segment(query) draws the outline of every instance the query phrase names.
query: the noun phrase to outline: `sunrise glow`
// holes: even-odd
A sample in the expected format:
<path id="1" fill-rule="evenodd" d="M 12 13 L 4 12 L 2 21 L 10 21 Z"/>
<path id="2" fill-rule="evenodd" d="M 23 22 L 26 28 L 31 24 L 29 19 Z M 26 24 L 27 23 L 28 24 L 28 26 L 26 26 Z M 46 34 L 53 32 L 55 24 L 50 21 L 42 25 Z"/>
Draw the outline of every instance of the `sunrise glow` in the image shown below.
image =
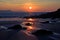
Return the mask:
<path id="1" fill-rule="evenodd" d="M 31 10 L 32 8 L 30 5 L 29 9 Z"/>
<path id="2" fill-rule="evenodd" d="M 6 10 L 17 11 L 30 12 L 40 12 L 53 11 L 59 8 L 60 8 L 60 0 L 54 0 L 56 1 L 52 0 L 41 0 L 43 1 L 39 0 L 0 0 L 0 10 Z"/>
<path id="3" fill-rule="evenodd" d="M 25 3 L 23 6 L 23 10 L 27 12 L 32 12 L 36 11 L 39 7 L 35 5 L 33 4 L 35 3 Z"/>

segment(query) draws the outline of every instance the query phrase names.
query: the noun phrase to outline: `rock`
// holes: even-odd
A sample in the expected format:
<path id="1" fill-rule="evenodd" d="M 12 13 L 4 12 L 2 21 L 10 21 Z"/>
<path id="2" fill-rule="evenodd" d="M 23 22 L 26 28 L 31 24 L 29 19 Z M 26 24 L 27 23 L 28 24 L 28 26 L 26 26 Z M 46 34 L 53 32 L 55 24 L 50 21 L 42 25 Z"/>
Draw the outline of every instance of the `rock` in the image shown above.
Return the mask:
<path id="1" fill-rule="evenodd" d="M 41 29 L 42 30 L 39 30 L 31 34 L 38 36 L 43 35 L 45 36 L 46 35 L 52 35 L 54 33 L 51 31 L 49 31 Z"/>
<path id="2" fill-rule="evenodd" d="M 29 26 L 33 25 L 31 23 L 26 23 L 25 25 Z"/>
<path id="3" fill-rule="evenodd" d="M 39 30 L 31 34 L 35 35 L 38 39 L 39 40 L 55 40 L 52 38 L 48 36 L 50 36 L 54 33 L 53 32 L 41 29 L 42 30 Z"/>
<path id="4" fill-rule="evenodd" d="M 20 25 L 14 25 L 14 26 L 8 28 L 8 29 L 19 30 L 17 29 L 21 30 L 22 28 L 22 26 Z"/>
<path id="5" fill-rule="evenodd" d="M 44 21 L 46 22 L 39 22 L 42 23 L 49 23 L 49 21 Z"/>

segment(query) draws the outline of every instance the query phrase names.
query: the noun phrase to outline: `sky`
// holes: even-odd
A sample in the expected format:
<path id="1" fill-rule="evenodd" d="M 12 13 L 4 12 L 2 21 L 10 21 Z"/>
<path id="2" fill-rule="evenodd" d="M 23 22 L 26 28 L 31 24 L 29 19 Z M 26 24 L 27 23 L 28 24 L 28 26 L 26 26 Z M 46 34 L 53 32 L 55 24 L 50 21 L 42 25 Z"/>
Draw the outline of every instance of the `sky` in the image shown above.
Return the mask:
<path id="1" fill-rule="evenodd" d="M 20 11 L 33 12 L 43 12 L 54 11 L 58 9 L 59 7 L 60 9 L 60 0 L 0 0 L 0 10 L 7 10 L 16 11 Z M 30 8 L 32 9 L 29 9 Z"/>

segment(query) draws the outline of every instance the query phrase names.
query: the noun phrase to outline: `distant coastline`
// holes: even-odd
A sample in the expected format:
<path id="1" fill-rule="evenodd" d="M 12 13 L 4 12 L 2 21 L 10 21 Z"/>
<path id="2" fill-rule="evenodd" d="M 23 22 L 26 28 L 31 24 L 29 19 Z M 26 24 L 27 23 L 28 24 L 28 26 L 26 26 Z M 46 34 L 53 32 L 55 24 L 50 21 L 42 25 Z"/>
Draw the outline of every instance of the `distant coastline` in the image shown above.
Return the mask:
<path id="1" fill-rule="evenodd" d="M 0 10 L 0 18 L 52 18 L 52 19 L 56 18 L 60 18 L 60 8 L 55 11 L 51 12 L 30 12 L 33 14 L 29 16 L 29 13 L 25 12 L 15 12 L 8 10 Z"/>
<path id="2" fill-rule="evenodd" d="M 23 18 L 52 18 L 52 19 L 56 18 L 60 18 L 60 8 L 58 9 L 56 10 L 58 11 L 48 12 L 45 14 L 38 15 L 32 16 L 27 16 Z"/>

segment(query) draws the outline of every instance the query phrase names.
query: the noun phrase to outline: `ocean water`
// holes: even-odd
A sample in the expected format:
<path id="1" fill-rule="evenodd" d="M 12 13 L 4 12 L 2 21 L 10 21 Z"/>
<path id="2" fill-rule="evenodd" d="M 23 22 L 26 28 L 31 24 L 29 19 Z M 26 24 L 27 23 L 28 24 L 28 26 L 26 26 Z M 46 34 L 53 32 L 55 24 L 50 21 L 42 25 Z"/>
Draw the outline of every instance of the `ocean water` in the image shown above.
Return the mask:
<path id="1" fill-rule="evenodd" d="M 22 26 L 23 27 L 28 27 L 30 26 L 26 26 L 25 23 L 32 23 L 31 27 L 35 27 L 37 29 L 45 29 L 53 32 L 55 34 L 51 36 L 50 37 L 56 40 L 60 40 L 60 24 L 59 20 L 57 20 L 55 19 L 56 22 L 51 22 L 51 19 L 44 19 L 40 18 L 39 20 L 39 18 L 35 19 L 29 18 L 28 19 L 24 18 L 0 18 L 0 30 L 4 30 L 2 29 L 7 30 L 9 26 L 10 27 L 11 27 L 18 24 Z M 48 21 L 50 22 L 45 22 Z"/>
<path id="2" fill-rule="evenodd" d="M 25 12 L 15 12 L 7 10 L 3 10 L 1 11 L 0 9 L 0 18 L 11 18 L 22 17 L 28 16 L 31 15 L 29 16 L 34 15 L 39 15 L 47 13 L 48 12 L 29 12 L 31 13 Z"/>

